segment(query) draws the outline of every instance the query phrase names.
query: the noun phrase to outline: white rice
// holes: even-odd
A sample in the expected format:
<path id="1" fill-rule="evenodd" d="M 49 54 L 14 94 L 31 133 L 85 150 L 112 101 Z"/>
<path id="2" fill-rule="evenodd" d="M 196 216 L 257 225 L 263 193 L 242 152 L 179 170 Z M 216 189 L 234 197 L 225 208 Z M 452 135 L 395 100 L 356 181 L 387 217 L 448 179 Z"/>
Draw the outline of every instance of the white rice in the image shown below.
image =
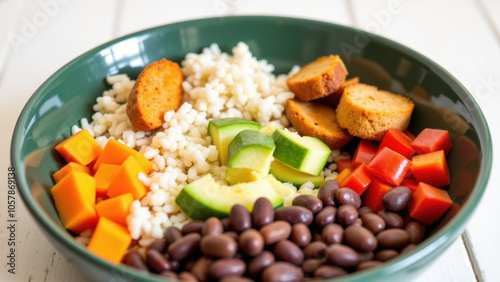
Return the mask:
<path id="1" fill-rule="evenodd" d="M 181 227 L 190 220 L 178 207 L 173 200 L 185 185 L 209 173 L 218 181 L 224 181 L 226 167 L 220 165 L 217 159 L 218 153 L 207 132 L 208 121 L 215 118 L 234 117 L 249 119 L 265 124 L 272 122 L 279 128 L 289 127 L 289 123 L 283 112 L 287 100 L 295 96 L 286 85 L 287 78 L 300 69 L 294 66 L 289 74 L 276 76 L 272 73 L 275 67 L 264 60 L 256 60 L 245 43 L 240 42 L 232 50 L 233 55 L 222 52 L 216 43 L 204 49 L 201 54 L 188 53 L 181 64 L 185 79 L 182 85 L 184 90 L 184 102 L 177 111 L 170 111 L 165 114 L 163 127 L 153 132 L 135 131 L 125 112 L 128 96 L 134 83 L 128 76 L 122 74 L 108 77 L 107 82 L 113 87 L 104 92 L 93 108 L 95 112 L 90 123 L 84 118 L 81 122 L 81 127 L 87 129 L 103 148 L 109 139 L 115 139 L 140 152 L 153 163 L 153 170 L 148 176 L 141 174 L 138 179 L 149 188 L 149 192 L 141 201 L 137 200 L 132 204 L 131 211 L 127 221 L 132 238 L 138 240 L 140 246 L 147 246 L 155 240 L 163 237 L 164 230 L 170 226 Z M 293 197 L 286 198 L 284 203 L 288 206 L 295 195 L 305 194 L 315 195 L 317 191 L 312 183 L 308 182 L 301 187 Z M 335 177 L 336 164 L 332 164 L 324 169 L 323 174 L 328 178 Z M 339 150 L 334 150 L 329 159 L 330 163 L 342 157 Z M 73 134 L 82 129 L 75 125 L 72 129 Z M 80 239 L 84 245 L 88 240 Z"/>

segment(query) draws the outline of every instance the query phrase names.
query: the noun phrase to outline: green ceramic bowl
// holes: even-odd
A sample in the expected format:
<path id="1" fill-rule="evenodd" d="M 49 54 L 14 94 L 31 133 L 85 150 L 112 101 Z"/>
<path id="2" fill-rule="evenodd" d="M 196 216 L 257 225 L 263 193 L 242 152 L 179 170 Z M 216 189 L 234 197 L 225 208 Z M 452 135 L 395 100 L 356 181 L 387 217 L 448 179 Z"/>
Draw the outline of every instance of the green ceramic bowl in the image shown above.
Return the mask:
<path id="1" fill-rule="evenodd" d="M 352 28 L 328 23 L 292 18 L 250 16 L 202 19 L 166 25 L 131 34 L 100 46 L 71 61 L 50 77 L 34 94 L 23 109 L 15 128 L 12 143 L 12 164 L 16 169 L 16 178 L 19 191 L 26 205 L 42 231 L 56 248 L 85 275 L 96 281 L 138 280 L 151 281 L 161 280 L 153 275 L 141 273 L 124 265 L 113 265 L 89 253 L 72 238 L 62 225 L 55 210 L 49 190 L 53 184 L 52 173 L 62 166 L 62 160 L 54 150 L 55 145 L 70 135 L 70 128 L 84 117 L 91 118 L 94 101 L 108 86 L 105 81 L 106 76 L 125 72 L 134 79 L 146 65 L 163 57 L 179 61 L 189 52 L 198 52 L 215 41 L 227 52 L 240 41 L 246 42 L 256 57 L 266 59 L 276 67 L 276 73 L 285 73 L 295 64 L 302 65 L 323 55 L 338 54 L 342 56 L 351 76 L 359 76 L 363 82 L 410 97 L 417 104 L 409 130 L 417 133 L 425 127 L 449 129 L 453 144 L 449 157 L 449 164 L 452 182 L 448 190 L 454 202 L 453 206 L 442 219 L 432 227 L 430 236 L 413 251 L 390 261 L 381 267 L 347 276 L 344 281 L 368 281 L 407 280 L 417 275 L 437 258 L 463 231 L 467 222 L 485 190 L 491 166 L 492 146 L 490 135 L 485 119 L 474 99 L 462 85 L 446 71 L 427 58 L 408 48 L 382 37 Z"/>

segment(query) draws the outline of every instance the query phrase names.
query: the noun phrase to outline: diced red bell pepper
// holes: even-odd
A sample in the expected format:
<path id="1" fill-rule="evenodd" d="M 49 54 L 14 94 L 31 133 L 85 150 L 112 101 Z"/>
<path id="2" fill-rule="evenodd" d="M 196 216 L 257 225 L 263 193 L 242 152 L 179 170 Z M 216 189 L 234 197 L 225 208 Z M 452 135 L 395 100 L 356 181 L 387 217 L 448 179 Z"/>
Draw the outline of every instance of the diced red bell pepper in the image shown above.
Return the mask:
<path id="1" fill-rule="evenodd" d="M 337 162 L 337 170 L 338 172 L 342 172 L 343 170 L 347 168 L 347 169 L 352 170 L 352 160 L 350 159 L 343 159 L 338 161 Z"/>
<path id="2" fill-rule="evenodd" d="M 364 206 L 367 206 L 371 208 L 376 212 L 384 209 L 382 198 L 387 192 L 393 188 L 391 185 L 375 177 L 374 177 L 370 185 L 367 189 L 364 194 L 363 202 Z"/>
<path id="3" fill-rule="evenodd" d="M 401 182 L 407 173 L 411 166 L 411 162 L 406 158 L 400 154 L 386 147 L 384 147 L 374 156 L 368 165 L 368 169 L 376 176 L 394 186 L 399 186 Z"/>
<path id="4" fill-rule="evenodd" d="M 384 136 L 379 147 L 379 150 L 385 147 L 387 147 L 395 151 L 400 154 L 409 159 L 415 154 L 415 151 L 411 145 L 408 137 L 404 133 L 397 129 L 391 128 L 387 132 Z"/>
<path id="5" fill-rule="evenodd" d="M 409 212 L 409 216 L 425 224 L 431 224 L 435 221 L 442 217 L 445 212 L 452 206 L 453 202 L 446 191 L 421 182 L 418 187 L 413 196 L 412 200 L 408 203 Z"/>
<path id="6" fill-rule="evenodd" d="M 428 153 L 427 154 L 417 155 L 412 158 L 412 163 L 411 170 L 416 180 L 438 187 L 446 186 L 450 184 L 450 177 L 449 173 L 446 159 L 444 151 L 440 150 L 440 151 Z"/>
<path id="7" fill-rule="evenodd" d="M 410 142 L 414 140 L 416 138 L 410 131 L 406 130 L 405 132 L 404 130 L 404 134 L 409 138 Z"/>
<path id="8" fill-rule="evenodd" d="M 408 178 L 404 178 L 400 185 L 400 186 L 404 186 L 409 188 L 412 192 L 412 193 L 416 193 L 415 192 L 418 186 L 419 182 L 420 181 L 416 181 L 418 180 Z"/>
<path id="9" fill-rule="evenodd" d="M 409 170 L 408 171 L 404 178 L 415 179 L 411 171 L 411 169 Z"/>
<path id="10" fill-rule="evenodd" d="M 340 186 L 350 188 L 356 192 L 357 192 L 359 196 L 363 194 L 370 184 L 373 177 L 372 173 L 368 170 L 366 164 L 362 163 L 349 174 L 345 179 L 340 182 Z"/>
<path id="11" fill-rule="evenodd" d="M 357 147 L 352 160 L 352 166 L 353 170 L 355 168 L 362 163 L 368 164 L 375 154 L 377 153 L 378 149 L 378 145 L 377 143 L 366 140 L 361 140 Z"/>
<path id="12" fill-rule="evenodd" d="M 412 147 L 416 150 L 417 154 L 423 154 L 443 150 L 446 156 L 452 147 L 448 131 L 446 130 L 442 130 L 436 129 L 426 128 L 419 134 L 411 144 Z"/>

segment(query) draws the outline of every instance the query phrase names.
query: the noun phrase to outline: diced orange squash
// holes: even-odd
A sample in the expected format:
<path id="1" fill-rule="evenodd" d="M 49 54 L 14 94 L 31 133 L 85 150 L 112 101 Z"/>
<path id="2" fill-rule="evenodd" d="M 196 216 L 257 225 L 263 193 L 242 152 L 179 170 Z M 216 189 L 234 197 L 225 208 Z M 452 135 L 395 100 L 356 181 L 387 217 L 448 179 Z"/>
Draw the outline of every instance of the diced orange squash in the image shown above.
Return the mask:
<path id="1" fill-rule="evenodd" d="M 98 219 L 95 207 L 95 197 L 96 193 L 95 186 L 95 179 L 86 173 L 77 171 L 72 171 L 57 183 L 51 190 L 55 205 L 61 220 L 66 228 L 76 233 L 80 233 L 83 231 L 96 225 Z"/>
<path id="2" fill-rule="evenodd" d="M 116 165 L 104 163 L 102 163 L 99 167 L 94 176 L 94 177 L 96 181 L 96 191 L 97 195 L 105 195 L 110 184 L 116 177 L 117 176 L 119 171 L 120 171 L 120 165 Z"/>
<path id="3" fill-rule="evenodd" d="M 342 182 L 347 176 L 351 174 L 351 170 L 347 168 L 344 168 L 338 175 L 335 179 L 338 183 Z"/>
<path id="4" fill-rule="evenodd" d="M 88 174 L 90 174 L 90 168 L 86 166 L 74 162 L 70 162 L 53 174 L 53 177 L 56 183 L 58 182 L 65 176 L 72 171 L 77 171 L 84 172 Z"/>
<path id="5" fill-rule="evenodd" d="M 113 263 L 119 264 L 125 252 L 128 248 L 132 240 L 128 230 L 122 226 L 105 217 L 100 217 L 96 227 L 88 245 L 88 250 L 96 255 Z"/>
<path id="6" fill-rule="evenodd" d="M 100 202 L 96 204 L 95 208 L 99 217 L 105 217 L 115 222 L 124 226 L 128 226 L 127 225 L 126 219 L 129 214 L 129 210 L 132 203 L 134 199 L 131 193 L 120 195 Z"/>
<path id="7" fill-rule="evenodd" d="M 114 180 L 111 183 L 108 188 L 107 195 L 111 198 L 120 195 L 128 193 L 132 193 L 134 199 L 139 199 L 143 197 L 147 192 L 146 188 L 142 182 L 138 178 L 138 174 L 141 172 L 146 174 L 144 170 L 134 156 L 129 156 L 122 164 L 118 173 Z"/>
<path id="8" fill-rule="evenodd" d="M 87 130 L 81 130 L 81 131 L 70 137 L 56 146 L 55 148 L 64 159 L 68 162 L 75 162 L 85 166 L 97 159 L 103 150 L 100 146 L 90 134 Z"/>
<path id="9" fill-rule="evenodd" d="M 107 143 L 97 161 L 94 165 L 93 170 L 97 171 L 101 163 L 105 163 L 109 164 L 120 165 L 130 156 L 134 156 L 144 170 L 146 175 L 151 171 L 152 167 L 152 163 L 141 154 L 137 151 L 111 138 Z"/>

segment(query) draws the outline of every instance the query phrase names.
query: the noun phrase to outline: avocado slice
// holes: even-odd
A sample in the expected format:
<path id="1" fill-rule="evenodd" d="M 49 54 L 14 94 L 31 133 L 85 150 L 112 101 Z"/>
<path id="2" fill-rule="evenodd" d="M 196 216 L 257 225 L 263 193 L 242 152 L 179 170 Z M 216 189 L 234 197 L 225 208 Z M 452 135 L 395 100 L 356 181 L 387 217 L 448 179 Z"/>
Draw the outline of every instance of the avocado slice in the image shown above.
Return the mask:
<path id="1" fill-rule="evenodd" d="M 331 150 L 326 144 L 316 137 L 305 136 L 301 136 L 295 132 L 291 132 L 286 129 L 276 129 L 272 135 L 275 142 L 276 148 L 274 152 L 274 157 L 286 165 L 299 171 L 317 176 L 320 174 L 327 161 L 330 154 Z"/>
<path id="2" fill-rule="evenodd" d="M 199 179 L 185 186 L 177 196 L 175 201 L 182 211 L 194 220 L 204 220 L 212 216 L 220 218 L 228 217 L 232 206 L 236 204 L 240 204 L 244 206 L 251 212 L 254 204 L 258 198 L 263 197 L 268 198 L 275 209 L 283 205 L 283 197 L 275 190 L 276 180 L 271 175 L 257 181 L 242 183 L 230 186 L 223 185 L 215 181 L 211 175 L 207 174 Z M 277 187 L 283 192 L 288 193 L 286 189 L 291 190 L 280 182 L 282 187 Z"/>
<path id="3" fill-rule="evenodd" d="M 313 183 L 315 187 L 321 186 L 325 181 L 324 176 L 322 175 L 314 176 L 316 175 L 307 174 L 292 168 L 284 164 L 276 159 L 271 162 L 270 169 L 270 173 L 279 180 L 284 182 L 288 182 L 298 187 L 309 181 Z"/>
<path id="4" fill-rule="evenodd" d="M 208 132 L 212 140 L 212 144 L 216 146 L 219 154 L 219 161 L 221 165 L 226 165 L 228 161 L 228 145 L 236 135 L 240 132 L 244 130 L 253 130 L 258 131 L 261 125 L 259 123 L 239 118 L 222 118 L 220 119 L 216 119 L 209 121 Z"/>
<path id="5" fill-rule="evenodd" d="M 226 172 L 226 179 L 229 184 L 235 184 L 243 182 L 251 182 L 263 178 L 269 174 L 269 170 L 275 148 L 274 140 L 265 134 L 258 131 L 250 130 L 243 130 L 235 136 L 228 146 L 229 156 Z"/>

